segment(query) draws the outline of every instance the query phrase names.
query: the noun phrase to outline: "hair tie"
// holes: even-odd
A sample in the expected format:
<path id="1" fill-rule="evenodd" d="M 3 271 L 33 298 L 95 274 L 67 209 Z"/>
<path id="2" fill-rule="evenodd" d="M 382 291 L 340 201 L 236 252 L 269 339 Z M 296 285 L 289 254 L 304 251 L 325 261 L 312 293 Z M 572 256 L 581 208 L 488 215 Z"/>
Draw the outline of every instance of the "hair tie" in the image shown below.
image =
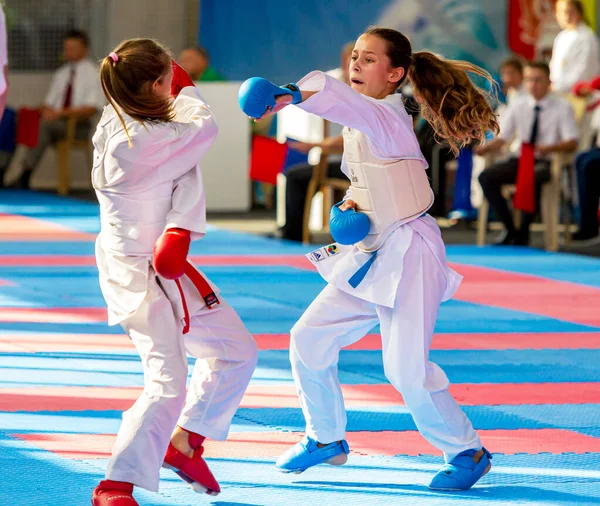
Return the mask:
<path id="1" fill-rule="evenodd" d="M 109 56 L 115 63 L 117 62 L 119 58 L 117 54 L 115 52 L 111 52 L 110 51 Z"/>

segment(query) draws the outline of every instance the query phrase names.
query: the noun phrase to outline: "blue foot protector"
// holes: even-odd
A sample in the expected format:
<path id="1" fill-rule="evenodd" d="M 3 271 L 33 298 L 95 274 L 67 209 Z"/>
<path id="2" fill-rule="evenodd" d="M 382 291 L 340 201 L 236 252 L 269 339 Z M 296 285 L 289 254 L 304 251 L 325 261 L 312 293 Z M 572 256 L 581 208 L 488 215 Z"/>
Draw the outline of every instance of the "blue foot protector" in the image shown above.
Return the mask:
<path id="1" fill-rule="evenodd" d="M 490 470 L 492 455 L 483 447 L 484 453 L 479 462 L 475 462 L 474 456 L 478 450 L 471 449 L 462 452 L 452 459 L 449 463 L 445 464 L 442 468 L 433 478 L 429 486 L 430 489 L 435 490 L 449 491 L 466 490 L 470 488 L 484 475 Z"/>
<path id="2" fill-rule="evenodd" d="M 334 465 L 341 465 L 346 462 L 349 451 L 348 443 L 344 439 L 340 443 L 334 442 L 320 448 L 318 446 L 318 442 L 307 436 L 305 436 L 302 440 L 288 450 L 277 460 L 276 465 L 277 470 L 286 473 L 301 473 L 309 468 L 322 463 L 328 463 Z"/>

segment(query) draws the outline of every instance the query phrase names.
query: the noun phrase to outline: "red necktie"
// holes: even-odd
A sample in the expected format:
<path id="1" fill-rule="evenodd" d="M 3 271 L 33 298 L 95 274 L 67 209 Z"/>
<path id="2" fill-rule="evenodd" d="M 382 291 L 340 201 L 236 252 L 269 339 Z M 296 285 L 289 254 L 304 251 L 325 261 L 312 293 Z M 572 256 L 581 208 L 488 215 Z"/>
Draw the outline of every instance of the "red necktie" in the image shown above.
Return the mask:
<path id="1" fill-rule="evenodd" d="M 72 100 L 73 86 L 75 74 L 75 67 L 71 66 L 70 74 L 66 89 L 64 102 L 63 107 L 65 109 L 69 109 L 71 106 Z"/>
<path id="2" fill-rule="evenodd" d="M 536 208 L 535 197 L 535 143 L 537 138 L 540 107 L 537 104 L 534 109 L 534 120 L 530 140 L 528 143 L 523 143 L 521 147 L 521 153 L 519 161 L 516 184 L 516 192 L 514 196 L 513 203 L 514 207 L 528 213 L 534 213 Z"/>

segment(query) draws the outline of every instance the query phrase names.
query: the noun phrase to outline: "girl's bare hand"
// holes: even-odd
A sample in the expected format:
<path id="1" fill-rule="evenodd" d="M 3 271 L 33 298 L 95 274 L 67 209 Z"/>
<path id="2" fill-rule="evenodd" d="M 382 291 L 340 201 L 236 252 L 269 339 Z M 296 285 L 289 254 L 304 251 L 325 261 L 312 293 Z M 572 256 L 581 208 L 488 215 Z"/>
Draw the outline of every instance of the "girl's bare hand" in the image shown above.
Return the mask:
<path id="1" fill-rule="evenodd" d="M 351 199 L 346 199 L 339 207 L 339 208 L 341 211 L 345 211 L 349 209 L 355 209 L 356 207 L 356 203 Z"/>

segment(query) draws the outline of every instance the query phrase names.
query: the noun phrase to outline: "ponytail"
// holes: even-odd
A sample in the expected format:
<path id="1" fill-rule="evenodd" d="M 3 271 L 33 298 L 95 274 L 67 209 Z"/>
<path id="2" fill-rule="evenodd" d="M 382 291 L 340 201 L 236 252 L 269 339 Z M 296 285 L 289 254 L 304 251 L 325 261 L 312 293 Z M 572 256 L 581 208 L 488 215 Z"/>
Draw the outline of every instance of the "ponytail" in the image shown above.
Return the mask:
<path id="1" fill-rule="evenodd" d="M 131 138 L 122 115 L 121 111 L 143 124 L 147 122 L 168 122 L 173 120 L 174 115 L 172 99 L 160 97 L 153 93 L 152 86 L 154 82 L 163 78 L 168 72 L 171 66 L 171 58 L 167 50 L 154 40 L 148 39 L 131 39 L 122 43 L 101 62 L 100 71 L 100 78 L 103 91 L 109 103 L 113 106 L 126 133 L 130 148 L 132 145 Z"/>
<path id="2" fill-rule="evenodd" d="M 488 72 L 478 66 L 462 61 L 446 60 L 426 51 L 413 53 L 409 38 L 396 30 L 374 26 L 367 29 L 364 34 L 377 36 L 386 42 L 388 56 L 392 67 L 403 67 L 406 72 L 397 84 L 400 86 L 407 77 L 412 83 L 415 95 L 422 104 L 422 115 L 430 123 L 438 138 L 446 140 L 454 154 L 458 154 L 459 149 L 476 141 L 481 142 L 485 140 L 487 130 L 497 134 L 500 128 L 490 102 L 495 100 L 496 85 Z M 489 82 L 494 93 L 486 92 L 476 87 L 469 78 L 467 72 L 482 77 Z"/>
<path id="3" fill-rule="evenodd" d="M 447 141 L 455 156 L 460 149 L 474 142 L 483 143 L 486 138 L 486 131 L 499 134 L 499 126 L 496 115 L 490 102 L 495 100 L 496 85 L 490 74 L 482 68 L 467 62 L 443 59 L 430 52 L 423 51 L 412 54 L 412 64 L 408 70 L 408 77 L 413 85 L 415 94 L 422 103 L 422 115 L 431 125 L 438 137 Z M 483 78 L 491 84 L 493 92 L 487 92 L 475 86 L 469 78 L 468 73 L 474 74 Z"/>

